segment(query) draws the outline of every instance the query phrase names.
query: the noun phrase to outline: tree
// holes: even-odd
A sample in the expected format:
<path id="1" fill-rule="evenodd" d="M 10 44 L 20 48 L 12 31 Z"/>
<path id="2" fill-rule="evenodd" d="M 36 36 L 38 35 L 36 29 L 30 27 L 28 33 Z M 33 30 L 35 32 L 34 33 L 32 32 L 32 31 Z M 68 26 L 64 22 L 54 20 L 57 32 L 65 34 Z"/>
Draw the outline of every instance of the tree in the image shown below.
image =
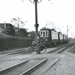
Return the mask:
<path id="1" fill-rule="evenodd" d="M 10 35 L 14 36 L 15 35 L 15 31 L 14 26 L 11 25 L 8 29 L 7 27 L 7 31 L 8 35 Z"/>
<path id="2" fill-rule="evenodd" d="M 11 21 L 15 27 L 17 36 L 21 35 L 22 36 L 25 34 L 23 32 L 25 32 L 26 34 L 27 35 L 26 31 L 27 32 L 26 29 L 22 29 L 21 27 L 23 27 L 27 21 L 23 22 L 21 19 L 21 18 L 17 17 L 17 18 L 12 18 Z M 21 33 L 22 33 L 22 34 Z M 22 34 L 23 34 L 23 35 Z"/>
<path id="3" fill-rule="evenodd" d="M 20 19 L 22 18 L 16 17 L 18 18 L 12 18 L 11 21 L 13 24 L 14 25 L 19 29 L 20 28 L 24 26 L 27 21 L 24 22 Z"/>
<path id="4" fill-rule="evenodd" d="M 32 31 L 28 33 L 28 34 L 32 35 L 30 36 L 33 40 L 35 37 L 35 31 Z"/>
<path id="5" fill-rule="evenodd" d="M 19 36 L 22 37 L 27 37 L 28 36 L 28 32 L 25 30 L 27 29 L 21 28 L 19 30 Z"/>

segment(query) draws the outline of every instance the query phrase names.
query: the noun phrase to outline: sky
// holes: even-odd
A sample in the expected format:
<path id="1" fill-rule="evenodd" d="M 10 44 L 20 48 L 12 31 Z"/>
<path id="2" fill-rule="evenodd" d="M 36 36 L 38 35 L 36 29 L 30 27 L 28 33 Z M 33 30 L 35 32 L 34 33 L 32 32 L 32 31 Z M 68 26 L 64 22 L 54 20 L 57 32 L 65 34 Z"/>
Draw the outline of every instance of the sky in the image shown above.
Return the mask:
<path id="1" fill-rule="evenodd" d="M 74 11 L 75 7 L 75 0 L 49 0 L 51 1 L 47 0 L 43 0 L 39 3 L 38 4 L 38 23 L 39 25 L 38 30 L 39 30 L 43 27 L 51 28 L 55 28 L 57 31 L 61 31 L 63 34 L 67 34 L 67 25 L 68 27 L 68 33 L 69 35 L 67 36 L 71 37 L 75 37 L 75 9 Z M 35 26 L 34 28 L 35 20 L 35 6 L 34 4 L 30 2 L 30 0 L 23 0 L 24 1 L 18 0 L 0 0 L 0 23 L 5 22 L 6 20 L 7 24 L 9 21 L 10 23 L 12 18 L 17 18 L 17 17 L 21 18 L 22 21 L 26 22 L 24 26 L 23 27 L 28 29 L 28 31 L 35 31 Z M 31 0 L 31 1 L 35 1 L 33 0 Z M 41 0 L 37 0 L 39 1 Z"/>

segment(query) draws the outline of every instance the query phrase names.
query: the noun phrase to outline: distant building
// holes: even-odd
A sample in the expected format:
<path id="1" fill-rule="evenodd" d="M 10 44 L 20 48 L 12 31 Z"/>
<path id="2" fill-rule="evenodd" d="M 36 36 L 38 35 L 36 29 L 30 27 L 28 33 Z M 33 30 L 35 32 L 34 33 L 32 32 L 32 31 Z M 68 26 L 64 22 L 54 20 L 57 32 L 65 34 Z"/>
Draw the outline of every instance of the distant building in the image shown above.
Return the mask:
<path id="1" fill-rule="evenodd" d="M 0 29 L 0 33 L 5 30 L 1 28 Z"/>
<path id="2" fill-rule="evenodd" d="M 5 29 L 7 29 L 13 26 L 12 25 L 11 23 L 0 23 L 0 28 Z"/>
<path id="3" fill-rule="evenodd" d="M 10 34 L 8 33 L 12 32 L 13 27 L 14 28 L 12 24 L 10 23 L 0 23 L 0 33 Z"/>

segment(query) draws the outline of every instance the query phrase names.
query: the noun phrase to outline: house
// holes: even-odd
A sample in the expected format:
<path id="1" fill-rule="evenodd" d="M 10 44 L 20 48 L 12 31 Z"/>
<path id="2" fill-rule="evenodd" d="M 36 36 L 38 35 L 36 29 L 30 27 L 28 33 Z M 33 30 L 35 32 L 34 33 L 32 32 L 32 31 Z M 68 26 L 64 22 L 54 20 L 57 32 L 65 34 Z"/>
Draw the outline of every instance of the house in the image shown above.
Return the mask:
<path id="1" fill-rule="evenodd" d="M 0 29 L 0 33 L 5 30 L 1 28 Z"/>
<path id="2" fill-rule="evenodd" d="M 14 28 L 12 24 L 10 23 L 0 23 L 0 33 L 4 33 L 10 35 L 13 33 L 14 33 Z"/>
<path id="3" fill-rule="evenodd" d="M 0 28 L 5 29 L 7 29 L 13 26 L 12 25 L 11 23 L 0 23 Z"/>

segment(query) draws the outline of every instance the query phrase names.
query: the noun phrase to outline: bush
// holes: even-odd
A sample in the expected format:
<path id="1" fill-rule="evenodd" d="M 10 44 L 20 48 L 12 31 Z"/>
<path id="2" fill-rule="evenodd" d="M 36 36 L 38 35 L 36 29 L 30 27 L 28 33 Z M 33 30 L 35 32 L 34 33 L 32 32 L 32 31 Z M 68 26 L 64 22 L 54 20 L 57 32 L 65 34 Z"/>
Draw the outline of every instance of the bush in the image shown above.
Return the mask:
<path id="1" fill-rule="evenodd" d="M 30 41 L 32 42 L 32 40 L 29 40 L 27 37 L 26 39 L 22 38 L 9 37 L 7 38 L 0 38 L 0 50 L 4 50 L 17 48 L 22 48 L 30 46 Z"/>

